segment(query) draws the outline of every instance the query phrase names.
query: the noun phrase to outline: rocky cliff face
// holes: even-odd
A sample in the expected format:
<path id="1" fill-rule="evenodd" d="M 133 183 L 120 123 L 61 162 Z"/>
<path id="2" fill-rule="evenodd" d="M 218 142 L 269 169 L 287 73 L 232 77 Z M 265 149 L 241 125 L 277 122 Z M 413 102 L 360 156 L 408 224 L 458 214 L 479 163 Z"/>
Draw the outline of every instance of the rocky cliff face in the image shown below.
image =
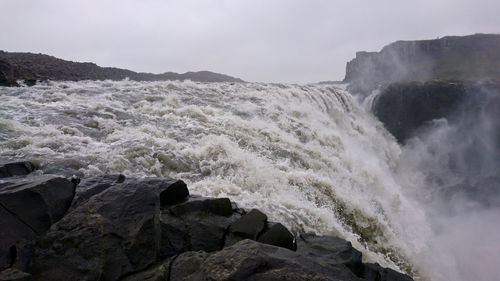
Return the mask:
<path id="1" fill-rule="evenodd" d="M 397 140 L 402 143 L 416 134 L 433 120 L 444 118 L 452 125 L 463 119 L 477 120 L 478 116 L 489 115 L 493 116 L 500 114 L 500 82 L 490 81 L 446 81 L 433 80 L 425 82 L 399 82 L 390 84 L 373 100 L 372 111 Z M 500 133 L 500 123 L 495 120 L 489 120 L 490 131 Z M 500 136 L 498 134 L 496 143 L 500 144 Z"/>
<path id="2" fill-rule="evenodd" d="M 82 80 L 122 80 L 128 77 L 129 79 L 139 81 L 187 80 L 203 82 L 243 82 L 243 80 L 226 75 L 207 71 L 189 72 L 182 74 L 171 72 L 166 72 L 161 74 L 143 73 L 138 73 L 130 70 L 108 67 L 101 67 L 93 63 L 84 63 L 68 61 L 56 58 L 48 55 L 28 53 L 13 53 L 0 51 L 0 86 L 14 86 L 16 80 L 71 80 L 75 81 Z"/>
<path id="3" fill-rule="evenodd" d="M 425 81 L 431 79 L 450 79 L 467 80 L 490 79 L 500 79 L 500 34 L 476 34 L 462 37 L 454 36 L 449 36 L 433 40 L 409 41 L 398 41 L 388 45 L 379 52 L 357 52 L 356 58 L 347 63 L 345 81 L 351 83 L 351 91 L 358 93 L 366 94 L 381 86 L 385 86 L 393 82 L 404 81 Z"/>

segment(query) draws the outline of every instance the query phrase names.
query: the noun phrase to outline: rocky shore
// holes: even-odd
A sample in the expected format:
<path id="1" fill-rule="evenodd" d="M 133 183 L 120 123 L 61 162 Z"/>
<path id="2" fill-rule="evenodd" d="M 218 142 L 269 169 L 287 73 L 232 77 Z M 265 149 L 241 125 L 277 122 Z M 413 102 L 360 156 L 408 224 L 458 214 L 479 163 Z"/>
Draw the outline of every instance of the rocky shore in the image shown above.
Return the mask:
<path id="1" fill-rule="evenodd" d="M 362 263 L 361 253 L 352 247 L 351 243 L 337 237 L 319 236 L 310 233 L 293 235 L 282 223 L 268 221 L 267 216 L 257 209 L 247 210 L 241 209 L 227 198 L 207 198 L 190 194 L 186 185 L 182 180 L 159 178 L 130 178 L 123 175 L 106 175 L 79 179 L 39 173 L 32 162 L 18 162 L 0 165 L 0 280 L 328 280 L 409 281 L 413 278 L 376 264 Z"/>

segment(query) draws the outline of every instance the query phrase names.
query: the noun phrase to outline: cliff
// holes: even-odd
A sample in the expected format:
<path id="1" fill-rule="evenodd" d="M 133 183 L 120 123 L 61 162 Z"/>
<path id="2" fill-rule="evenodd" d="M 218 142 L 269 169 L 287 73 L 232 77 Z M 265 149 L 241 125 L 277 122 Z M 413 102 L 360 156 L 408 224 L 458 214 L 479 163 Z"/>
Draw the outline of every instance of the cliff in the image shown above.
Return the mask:
<path id="1" fill-rule="evenodd" d="M 167 72 L 160 74 L 144 73 L 140 73 L 124 69 L 109 67 L 101 67 L 93 63 L 84 62 L 86 63 L 68 61 L 56 58 L 52 56 L 42 54 L 24 53 L 16 53 L 0 51 L 0 85 L 7 86 L 12 86 L 16 85 L 16 80 L 70 80 L 74 81 L 83 80 L 121 80 L 127 78 L 138 81 L 188 80 L 203 82 L 243 82 L 243 80 L 226 75 L 207 71 L 189 72 L 181 74 L 172 72 Z"/>
<path id="2" fill-rule="evenodd" d="M 468 36 L 449 36 L 433 40 L 407 41 L 397 41 L 386 46 L 379 52 L 356 52 L 356 58 L 347 63 L 344 82 L 349 82 L 351 91 L 355 93 L 367 94 L 374 89 L 382 87 L 394 82 L 407 81 L 424 81 L 432 79 L 450 79 L 465 80 L 500 79 L 500 34 L 475 34 Z"/>

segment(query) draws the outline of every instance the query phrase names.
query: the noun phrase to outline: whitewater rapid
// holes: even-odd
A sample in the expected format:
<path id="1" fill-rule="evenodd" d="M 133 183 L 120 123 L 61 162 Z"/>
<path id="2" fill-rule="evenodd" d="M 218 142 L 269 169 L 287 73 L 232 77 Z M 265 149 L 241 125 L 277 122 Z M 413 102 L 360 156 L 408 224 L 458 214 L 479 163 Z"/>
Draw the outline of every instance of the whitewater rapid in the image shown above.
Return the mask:
<path id="1" fill-rule="evenodd" d="M 425 184 L 419 171 L 404 170 L 404 182 L 396 173 L 403 150 L 377 119 L 359 104 L 341 85 L 302 85 L 243 83 L 148 82 L 118 81 L 84 81 L 80 82 L 52 82 L 31 87 L 0 88 L 0 161 L 33 160 L 41 164 L 41 172 L 83 176 L 116 173 L 139 177 L 156 176 L 180 178 L 187 183 L 191 193 L 207 196 L 228 197 L 244 208 L 257 208 L 268 214 L 270 220 L 282 222 L 296 233 L 305 232 L 339 236 L 352 242 L 355 248 L 362 250 L 365 261 L 374 262 L 413 274 L 419 280 L 447 280 L 437 274 L 440 264 L 431 266 L 434 234 L 427 214 L 421 204 L 411 196 L 419 186 Z"/>

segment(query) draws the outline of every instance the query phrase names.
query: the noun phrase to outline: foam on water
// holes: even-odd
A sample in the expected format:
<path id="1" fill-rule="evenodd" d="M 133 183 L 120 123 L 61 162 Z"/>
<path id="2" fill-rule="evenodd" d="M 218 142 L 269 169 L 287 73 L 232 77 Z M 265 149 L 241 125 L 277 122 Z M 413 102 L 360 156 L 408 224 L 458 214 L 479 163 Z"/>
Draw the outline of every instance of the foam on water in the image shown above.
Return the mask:
<path id="1" fill-rule="evenodd" d="M 363 251 L 365 260 L 413 273 L 423 278 L 430 278 L 425 257 L 433 254 L 428 241 L 433 240 L 433 232 L 420 203 L 408 196 L 408 191 L 395 174 L 401 155 L 401 148 L 377 120 L 354 100 L 344 89 L 330 85 L 236 84 L 223 83 L 161 82 L 104 81 L 100 82 L 60 82 L 21 88 L 0 88 L 0 156 L 2 160 L 31 159 L 39 161 L 44 171 L 88 176 L 106 173 L 123 173 L 129 176 L 159 176 L 180 178 L 186 181 L 192 193 L 208 196 L 229 197 L 245 208 L 258 208 L 268 214 L 271 220 L 282 222 L 295 232 L 313 232 L 340 236 L 351 241 L 355 247 Z M 422 183 L 418 171 L 405 171 L 405 179 L 414 187 Z"/>

